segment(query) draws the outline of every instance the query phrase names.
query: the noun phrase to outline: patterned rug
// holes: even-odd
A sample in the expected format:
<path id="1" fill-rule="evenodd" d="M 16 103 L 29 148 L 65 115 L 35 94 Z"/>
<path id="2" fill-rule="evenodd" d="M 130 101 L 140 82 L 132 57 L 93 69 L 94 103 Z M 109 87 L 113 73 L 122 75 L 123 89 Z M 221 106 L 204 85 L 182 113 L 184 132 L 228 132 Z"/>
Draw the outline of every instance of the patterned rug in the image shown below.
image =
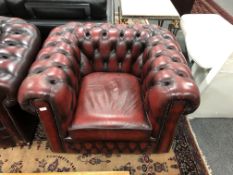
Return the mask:
<path id="1" fill-rule="evenodd" d="M 46 141 L 38 140 L 33 142 L 33 144 L 29 146 L 9 148 L 7 149 L 0 149 L 0 172 L 8 172 L 12 173 L 21 172 L 65 172 L 88 171 L 129 171 L 131 175 L 139 174 L 144 175 L 184 175 L 188 174 L 193 175 L 208 175 L 208 171 L 194 139 L 189 124 L 185 118 L 182 118 L 179 123 L 173 144 L 173 148 L 168 153 L 164 154 L 89 154 L 60 154 L 51 152 Z"/>

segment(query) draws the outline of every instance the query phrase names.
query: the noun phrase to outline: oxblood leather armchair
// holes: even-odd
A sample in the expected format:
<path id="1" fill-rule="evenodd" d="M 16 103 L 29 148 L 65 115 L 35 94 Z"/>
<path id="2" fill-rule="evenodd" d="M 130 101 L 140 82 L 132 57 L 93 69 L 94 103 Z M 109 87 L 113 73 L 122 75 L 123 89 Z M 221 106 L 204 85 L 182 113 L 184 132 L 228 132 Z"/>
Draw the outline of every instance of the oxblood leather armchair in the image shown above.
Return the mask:
<path id="1" fill-rule="evenodd" d="M 17 145 L 27 144 L 33 138 L 36 125 L 38 121 L 35 117 L 26 113 L 25 111 L 21 110 L 19 105 L 17 101 L 17 91 L 21 82 L 27 74 L 29 68 L 35 57 L 40 46 L 40 38 L 39 34 L 37 30 L 33 25 L 29 24 L 22 20 L 17 18 L 9 18 L 0 16 L 0 147 L 4 147 Z"/>
<path id="2" fill-rule="evenodd" d="M 169 150 L 178 119 L 183 115 L 193 112 L 199 106 L 199 91 L 192 78 L 190 71 L 182 54 L 179 46 L 173 35 L 167 30 L 154 25 L 140 25 L 130 26 L 124 25 L 67 23 L 54 29 L 46 40 L 34 63 L 33 63 L 27 76 L 19 89 L 18 100 L 22 108 L 30 112 L 37 112 L 45 130 L 52 150 L 56 152 L 78 152 L 82 151 L 101 152 L 117 151 L 122 152 L 149 151 L 164 152 Z"/>

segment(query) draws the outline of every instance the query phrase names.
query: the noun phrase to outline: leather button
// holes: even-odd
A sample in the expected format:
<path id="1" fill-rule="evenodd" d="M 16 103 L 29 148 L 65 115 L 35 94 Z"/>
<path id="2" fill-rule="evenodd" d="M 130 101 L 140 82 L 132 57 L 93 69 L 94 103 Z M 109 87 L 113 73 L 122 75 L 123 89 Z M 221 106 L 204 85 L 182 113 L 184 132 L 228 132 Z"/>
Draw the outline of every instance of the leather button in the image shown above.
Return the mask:
<path id="1" fill-rule="evenodd" d="M 58 82 L 56 80 L 50 79 L 49 82 L 51 85 L 54 85 Z"/>
<path id="2" fill-rule="evenodd" d="M 122 31 L 120 31 L 119 36 L 122 40 L 124 37 L 124 32 Z"/>
<path id="3" fill-rule="evenodd" d="M 91 35 L 89 31 L 88 30 L 85 34 L 85 38 L 88 39 L 92 38 L 91 37 Z"/>
<path id="4" fill-rule="evenodd" d="M 108 37 L 107 32 L 107 31 L 104 30 L 102 33 L 102 37 L 103 39 L 107 39 L 107 35 Z"/>
<path id="5" fill-rule="evenodd" d="M 0 53 L 0 59 L 9 59 L 9 55 L 4 53 Z"/>
<path id="6" fill-rule="evenodd" d="M 45 59 L 49 59 L 50 57 L 50 55 L 46 54 L 44 55 L 42 55 L 41 58 Z"/>
<path id="7" fill-rule="evenodd" d="M 185 74 L 186 73 L 180 70 L 177 70 L 176 73 L 178 76 L 183 77 L 187 77 L 187 75 Z"/>
<path id="8" fill-rule="evenodd" d="M 161 65 L 158 67 L 159 72 L 160 71 L 165 69 L 167 65 L 165 64 Z"/>
<path id="9" fill-rule="evenodd" d="M 162 82 L 162 86 L 169 86 L 173 83 L 172 82 L 170 78 L 165 78 L 167 79 L 162 80 L 161 84 Z"/>
<path id="10" fill-rule="evenodd" d="M 19 29 L 15 29 L 13 30 L 9 33 L 16 35 L 20 35 L 26 32 L 24 31 Z"/>
<path id="11" fill-rule="evenodd" d="M 171 60 L 174 62 L 178 62 L 178 58 L 176 57 L 171 57 Z"/>
<path id="12" fill-rule="evenodd" d="M 138 30 L 135 35 L 136 39 L 139 39 L 141 35 L 141 34 Z"/>

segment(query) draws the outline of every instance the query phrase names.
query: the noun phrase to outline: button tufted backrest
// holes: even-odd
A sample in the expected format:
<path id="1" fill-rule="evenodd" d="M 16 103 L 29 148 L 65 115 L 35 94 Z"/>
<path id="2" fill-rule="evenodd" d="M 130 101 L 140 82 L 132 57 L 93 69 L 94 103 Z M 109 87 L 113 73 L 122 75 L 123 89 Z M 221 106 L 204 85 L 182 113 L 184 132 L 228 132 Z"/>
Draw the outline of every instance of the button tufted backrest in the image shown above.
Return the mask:
<path id="1" fill-rule="evenodd" d="M 157 35 L 161 38 L 165 37 L 166 38 L 169 33 L 156 25 L 122 25 L 100 24 L 88 23 L 84 25 L 80 24 L 75 31 L 75 35 L 77 39 L 77 45 L 81 52 L 79 63 L 81 73 L 85 75 L 90 72 L 100 71 L 113 72 L 125 72 L 134 74 L 136 76 L 140 77 L 143 63 L 143 53 L 148 41 L 151 36 Z"/>
<path id="2" fill-rule="evenodd" d="M 50 56 L 56 54 L 54 53 L 61 54 L 66 57 L 74 57 L 78 65 L 78 72 L 83 76 L 92 72 L 122 72 L 131 73 L 139 77 L 141 76 L 143 61 L 143 53 L 148 43 L 148 38 L 155 36 L 155 41 L 163 42 L 167 48 L 178 47 L 173 41 L 169 43 L 168 38 L 175 40 L 168 31 L 155 25 L 113 25 L 105 23 L 101 24 L 93 23 L 68 23 L 68 24 L 55 28 L 46 40 L 43 48 L 38 57 L 39 58 L 49 59 Z M 68 51 L 65 47 L 69 47 Z"/>
<path id="3" fill-rule="evenodd" d="M 20 83 L 21 83 L 22 79 L 26 76 L 27 70 L 32 62 L 35 58 L 36 53 L 39 48 L 40 39 L 38 30 L 32 25 L 25 22 L 25 21 L 18 18 L 14 18 L 0 17 L 0 85 L 1 95 L 7 96 L 10 98 L 15 98 L 16 92 Z"/>
<path id="4" fill-rule="evenodd" d="M 142 54 L 144 50 L 148 36 L 152 35 L 152 31 L 156 31 L 157 26 L 149 26 L 135 25 L 131 26 L 127 25 L 121 25 L 101 24 L 91 24 L 87 23 L 86 25 L 80 25 L 75 31 L 75 35 L 77 39 L 77 45 L 81 52 L 79 63 L 80 63 L 80 69 L 81 73 L 85 75 L 90 72 L 100 71 L 113 72 L 123 72 L 132 73 L 138 76 L 140 75 L 142 62 Z"/>

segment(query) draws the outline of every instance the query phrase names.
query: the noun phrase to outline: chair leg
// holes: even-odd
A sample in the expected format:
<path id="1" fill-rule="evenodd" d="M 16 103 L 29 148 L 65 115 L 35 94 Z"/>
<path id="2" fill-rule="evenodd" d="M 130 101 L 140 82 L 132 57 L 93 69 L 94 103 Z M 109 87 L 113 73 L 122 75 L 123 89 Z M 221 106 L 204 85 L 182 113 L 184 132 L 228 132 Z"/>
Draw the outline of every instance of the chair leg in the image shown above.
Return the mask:
<path id="1" fill-rule="evenodd" d="M 171 105 L 168 113 L 164 119 L 160 123 L 160 131 L 157 143 L 157 147 L 155 151 L 158 153 L 162 153 L 169 152 L 170 149 L 172 144 L 173 139 L 178 122 L 179 118 L 184 116 L 182 114 L 182 113 L 184 110 L 184 106 L 185 102 L 181 101 L 180 102 L 176 102 Z"/>
<path id="2" fill-rule="evenodd" d="M 51 150 L 54 152 L 63 152 L 63 145 L 61 139 L 59 135 L 57 125 L 56 127 L 56 122 L 53 116 L 52 111 L 49 104 L 43 101 L 34 101 L 34 105 L 36 106 L 37 113 L 44 128 L 45 133 L 47 137 L 48 141 L 50 145 Z"/>

